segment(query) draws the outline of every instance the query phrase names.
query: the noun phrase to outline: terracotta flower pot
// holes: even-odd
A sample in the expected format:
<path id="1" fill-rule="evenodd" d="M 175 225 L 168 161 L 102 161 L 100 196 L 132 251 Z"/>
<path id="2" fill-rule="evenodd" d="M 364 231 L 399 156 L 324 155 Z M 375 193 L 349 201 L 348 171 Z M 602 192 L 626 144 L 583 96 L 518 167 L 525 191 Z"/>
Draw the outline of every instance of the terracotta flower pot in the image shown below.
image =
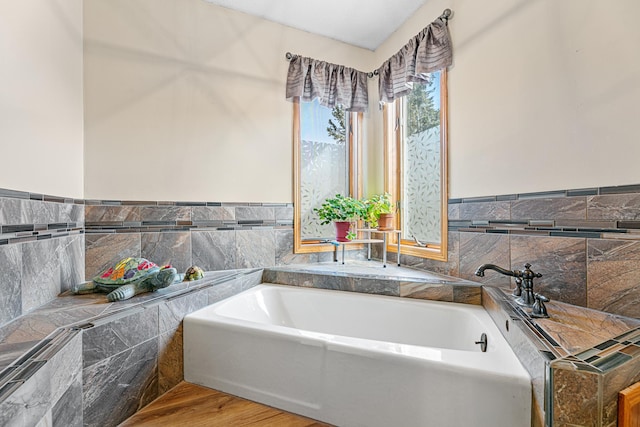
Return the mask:
<path id="1" fill-rule="evenodd" d="M 380 214 L 380 216 L 378 220 L 378 227 L 377 229 L 381 231 L 386 231 L 393 230 L 395 229 L 394 222 L 394 214 Z"/>
<path id="2" fill-rule="evenodd" d="M 336 232 L 336 240 L 339 242 L 346 242 L 350 240 L 346 238 L 346 237 L 350 229 L 351 223 L 347 221 L 337 221 L 335 222 Z"/>

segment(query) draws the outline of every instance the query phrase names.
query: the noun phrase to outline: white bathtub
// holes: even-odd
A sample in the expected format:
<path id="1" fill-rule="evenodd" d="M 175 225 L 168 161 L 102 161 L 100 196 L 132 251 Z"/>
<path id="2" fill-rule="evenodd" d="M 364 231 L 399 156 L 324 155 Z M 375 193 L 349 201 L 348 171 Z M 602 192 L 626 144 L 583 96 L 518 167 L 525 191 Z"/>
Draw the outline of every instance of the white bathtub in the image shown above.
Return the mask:
<path id="1" fill-rule="evenodd" d="M 346 292 L 263 284 L 195 312 L 184 318 L 184 360 L 185 380 L 340 426 L 526 427 L 530 426 L 531 386 L 529 377 L 486 312 L 481 306 L 414 300 Z M 484 353 L 476 343 L 484 332 L 488 337 L 488 348 Z"/>

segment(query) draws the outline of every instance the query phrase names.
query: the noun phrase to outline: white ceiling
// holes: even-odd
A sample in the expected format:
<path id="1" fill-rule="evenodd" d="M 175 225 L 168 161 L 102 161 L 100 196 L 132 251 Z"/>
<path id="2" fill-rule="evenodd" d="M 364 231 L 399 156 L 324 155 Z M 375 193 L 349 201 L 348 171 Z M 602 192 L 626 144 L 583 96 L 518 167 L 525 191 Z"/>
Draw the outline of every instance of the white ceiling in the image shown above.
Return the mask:
<path id="1" fill-rule="evenodd" d="M 295 28 L 341 41 L 356 46 L 372 50 L 376 49 L 420 7 L 428 0 L 205 0 L 223 7 L 243 12 Z"/>

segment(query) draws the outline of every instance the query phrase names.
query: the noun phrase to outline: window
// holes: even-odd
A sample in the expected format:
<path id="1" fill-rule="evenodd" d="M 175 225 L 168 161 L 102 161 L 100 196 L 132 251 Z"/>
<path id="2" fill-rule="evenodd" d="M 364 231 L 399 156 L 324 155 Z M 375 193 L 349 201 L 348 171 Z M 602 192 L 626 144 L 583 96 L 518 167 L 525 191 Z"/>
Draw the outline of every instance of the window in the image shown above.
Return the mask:
<path id="1" fill-rule="evenodd" d="M 447 257 L 447 110 L 446 70 L 431 74 L 427 83 L 413 83 L 412 93 L 384 106 L 385 164 L 385 190 L 391 194 L 399 206 L 397 227 L 401 230 L 401 253 L 445 261 Z M 396 241 L 389 244 L 389 251 L 396 251 Z"/>
<path id="2" fill-rule="evenodd" d="M 362 117 L 362 113 L 349 113 L 339 106 L 332 109 L 320 105 L 318 101 L 304 102 L 298 100 L 294 102 L 294 125 L 293 129 L 294 153 L 294 253 L 332 251 L 334 247 L 325 243 L 336 238 L 333 224 L 320 225 L 316 215 L 313 210 L 321 205 L 324 200 L 337 194 L 348 195 L 359 198 L 361 193 L 359 174 L 361 169 L 361 157 L 359 153 Z"/>

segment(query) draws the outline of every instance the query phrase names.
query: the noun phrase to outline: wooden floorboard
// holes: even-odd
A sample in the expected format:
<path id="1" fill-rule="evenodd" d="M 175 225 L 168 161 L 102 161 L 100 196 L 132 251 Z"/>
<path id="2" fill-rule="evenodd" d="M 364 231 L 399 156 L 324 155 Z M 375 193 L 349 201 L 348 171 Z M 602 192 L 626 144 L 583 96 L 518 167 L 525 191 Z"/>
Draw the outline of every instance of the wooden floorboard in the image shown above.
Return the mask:
<path id="1" fill-rule="evenodd" d="M 187 426 L 193 427 L 226 426 L 297 427 L 325 427 L 329 425 L 234 396 L 204 387 L 185 382 L 181 383 L 122 423 L 120 427 L 146 426 L 163 427 Z"/>

